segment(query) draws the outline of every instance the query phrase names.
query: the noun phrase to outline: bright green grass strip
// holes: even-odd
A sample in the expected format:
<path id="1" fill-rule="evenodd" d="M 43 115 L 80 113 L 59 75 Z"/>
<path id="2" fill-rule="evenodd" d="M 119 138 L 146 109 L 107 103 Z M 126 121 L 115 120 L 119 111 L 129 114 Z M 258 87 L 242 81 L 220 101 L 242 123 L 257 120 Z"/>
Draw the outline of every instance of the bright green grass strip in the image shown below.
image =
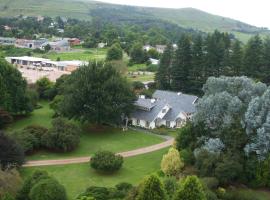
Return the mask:
<path id="1" fill-rule="evenodd" d="M 64 185 L 68 194 L 70 200 L 73 200 L 76 196 L 84 191 L 87 187 L 92 186 L 103 186 L 110 187 L 115 185 L 120 182 L 127 182 L 131 183 L 135 185 L 139 183 L 143 178 L 143 177 L 160 169 L 160 164 L 162 157 L 167 151 L 167 149 L 163 149 L 155 152 L 125 159 L 123 167 L 120 171 L 112 175 L 106 175 L 97 173 L 90 168 L 89 164 L 77 164 L 57 166 L 38 167 L 28 168 L 22 168 L 22 175 L 24 178 L 28 176 L 33 173 L 36 169 L 47 170 L 47 171 Z"/>

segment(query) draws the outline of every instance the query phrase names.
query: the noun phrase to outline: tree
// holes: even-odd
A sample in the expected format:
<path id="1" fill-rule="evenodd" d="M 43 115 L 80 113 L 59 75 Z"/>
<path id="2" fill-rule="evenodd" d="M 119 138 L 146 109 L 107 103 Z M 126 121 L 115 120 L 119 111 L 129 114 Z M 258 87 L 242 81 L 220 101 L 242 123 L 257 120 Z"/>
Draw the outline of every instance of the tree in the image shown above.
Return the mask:
<path id="1" fill-rule="evenodd" d="M 17 167 L 21 166 L 24 162 L 24 153 L 22 147 L 18 144 L 12 139 L 4 134 L 4 133 L 0 131 L 0 165 L 2 169 L 4 169 L 12 167 Z"/>
<path id="2" fill-rule="evenodd" d="M 135 97 L 127 80 L 122 77 L 119 72 L 113 69 L 111 65 L 99 62 L 94 63 L 90 63 L 89 66 L 82 67 L 71 74 L 67 82 L 64 94 L 64 99 L 61 108 L 61 114 L 68 117 L 68 118 L 75 119 L 82 121 L 86 121 L 98 124 L 107 123 L 120 123 L 123 115 L 127 116 L 132 110 Z"/>
<path id="3" fill-rule="evenodd" d="M 0 108 L 12 114 L 26 114 L 32 111 L 33 106 L 31 104 L 26 91 L 27 84 L 25 79 L 24 79 L 19 71 L 11 65 L 4 61 L 5 60 L 0 59 Z"/>
<path id="4" fill-rule="evenodd" d="M 143 48 L 142 44 L 138 43 L 135 43 L 132 47 L 130 51 L 130 63 L 133 64 L 140 64 L 146 62 L 148 60 L 147 55 L 147 54 L 143 49 Z"/>
<path id="5" fill-rule="evenodd" d="M 171 68 L 173 56 L 173 49 L 172 45 L 168 45 L 165 50 L 161 57 L 159 67 L 155 77 L 155 81 L 157 82 L 157 87 L 160 89 L 167 90 L 171 88 Z"/>
<path id="6" fill-rule="evenodd" d="M 147 177 L 146 177 L 139 187 L 139 193 L 136 199 L 137 200 L 166 200 L 166 196 L 165 192 L 164 187 L 159 178 L 155 175 L 151 175 Z"/>
<path id="7" fill-rule="evenodd" d="M 50 178 L 47 172 L 46 171 L 36 170 L 34 173 L 25 180 L 22 187 L 18 193 L 16 199 L 19 200 L 31 200 L 29 194 L 30 196 L 30 192 L 34 186 L 42 180 L 46 180 Z"/>
<path id="8" fill-rule="evenodd" d="M 243 65 L 242 67 L 243 61 L 243 52 L 240 41 L 238 40 L 236 40 L 233 44 L 232 48 L 232 52 L 230 56 L 230 61 L 233 71 L 233 75 L 238 76 L 242 75 L 243 73 Z"/>
<path id="9" fill-rule="evenodd" d="M 0 129 L 6 124 L 11 123 L 13 121 L 13 117 L 6 111 L 1 108 L 0 109 Z"/>
<path id="10" fill-rule="evenodd" d="M 270 38 L 269 36 L 264 40 L 263 47 L 263 55 L 262 53 L 263 59 L 263 71 L 264 73 L 262 75 L 262 80 L 261 78 L 262 82 L 263 82 L 269 85 L 270 81 L 269 75 L 270 73 L 270 58 L 269 60 L 270 56 Z"/>
<path id="11" fill-rule="evenodd" d="M 158 59 L 159 59 L 159 55 L 160 56 L 158 51 L 156 49 L 152 48 L 148 50 L 150 51 L 147 52 L 149 58 Z"/>
<path id="12" fill-rule="evenodd" d="M 175 176 L 179 175 L 179 174 L 184 166 L 184 164 L 180 157 L 180 155 L 178 151 L 174 148 L 170 148 L 168 153 L 167 154 L 163 156 L 161 164 L 161 168 L 164 173 L 169 176 Z"/>
<path id="13" fill-rule="evenodd" d="M 52 121 L 52 127 L 53 128 L 49 129 L 48 133 L 42 136 L 42 141 L 43 145 L 52 150 L 67 152 L 74 150 L 79 145 L 80 141 L 80 129 L 75 125 L 62 118 L 57 118 Z"/>
<path id="14" fill-rule="evenodd" d="M 123 157 L 119 155 L 115 155 L 114 153 L 107 151 L 100 151 L 96 153 L 95 154 L 91 159 L 90 162 L 91 167 L 97 170 L 105 172 L 110 172 L 108 173 L 114 172 L 118 170 L 122 167 L 123 163 Z"/>
<path id="15" fill-rule="evenodd" d="M 191 66 L 192 55 L 191 52 L 191 43 L 190 39 L 188 35 L 183 35 L 179 41 L 178 44 L 178 48 L 176 51 L 174 60 L 172 66 L 172 89 L 176 91 L 188 92 L 189 82 L 189 78 L 188 80 L 189 74 L 189 70 Z"/>
<path id="16" fill-rule="evenodd" d="M 0 190 L 0 199 L 4 198 L 4 196 L 8 194 L 14 196 L 15 196 L 20 187 L 22 183 L 22 179 L 21 179 L 20 175 L 17 170 L 13 169 L 9 170 L 1 170 L 0 168 L 0 181 L 1 185 Z"/>
<path id="17" fill-rule="evenodd" d="M 31 200 L 67 200 L 67 197 L 65 189 L 62 185 L 59 184 L 59 182 L 52 178 L 49 178 L 41 180 L 38 183 L 33 186 L 31 190 L 29 195 Z"/>
<path id="18" fill-rule="evenodd" d="M 183 180 L 180 184 L 180 187 L 175 196 L 174 200 L 206 200 L 205 191 L 204 193 L 202 185 L 199 179 L 195 176 L 189 176 Z"/>
<path id="19" fill-rule="evenodd" d="M 51 47 L 48 43 L 44 48 L 45 52 L 49 52 L 51 49 Z"/>
<path id="20" fill-rule="evenodd" d="M 51 90 L 53 90 L 53 83 L 46 77 L 44 77 L 42 78 L 38 80 L 37 80 L 36 84 L 38 93 L 39 93 L 39 97 L 43 99 L 53 99 L 54 95 L 53 93 L 51 96 L 50 91 Z"/>
<path id="21" fill-rule="evenodd" d="M 263 46 L 262 41 L 259 35 L 256 35 L 249 40 L 246 46 L 243 63 L 243 69 L 245 73 L 245 75 L 255 78 L 259 79 L 263 73 L 265 73 L 262 68 L 262 64 L 263 60 L 262 54 Z"/>
<path id="22" fill-rule="evenodd" d="M 108 49 L 107 54 L 106 60 L 108 61 L 117 60 L 122 60 L 123 56 L 123 51 L 121 47 L 117 42 L 116 44 L 114 44 Z"/>

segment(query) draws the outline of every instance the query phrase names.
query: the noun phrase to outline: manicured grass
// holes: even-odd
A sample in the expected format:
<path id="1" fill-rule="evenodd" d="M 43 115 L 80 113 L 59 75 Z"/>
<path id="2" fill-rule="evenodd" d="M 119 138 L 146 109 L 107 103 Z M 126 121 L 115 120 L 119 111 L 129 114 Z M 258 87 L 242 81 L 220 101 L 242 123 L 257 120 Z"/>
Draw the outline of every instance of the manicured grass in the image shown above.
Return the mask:
<path id="1" fill-rule="evenodd" d="M 101 60 L 105 59 L 107 50 L 105 49 L 96 49 L 80 50 L 81 49 L 69 52 L 63 52 L 55 53 L 57 52 L 52 52 L 45 54 L 35 54 L 36 57 L 45 57 L 49 59 L 54 60 L 56 61 L 58 57 L 63 61 L 64 60 L 79 60 L 83 61 L 96 60 Z"/>
<path id="2" fill-rule="evenodd" d="M 128 71 L 132 72 L 141 71 L 145 70 L 147 66 L 145 65 L 147 64 L 135 64 L 131 66 L 128 66 Z"/>
<path id="3" fill-rule="evenodd" d="M 144 147 L 152 145 L 165 141 L 157 136 L 135 131 L 129 130 L 125 132 L 118 129 L 112 129 L 110 130 L 98 133 L 84 132 L 82 133 L 81 140 L 79 147 L 74 151 L 66 153 L 58 153 L 54 152 L 42 151 L 37 152 L 31 156 L 26 157 L 29 160 L 38 160 L 55 159 L 76 157 L 89 156 L 100 150 L 107 150 L 115 152 L 120 152 L 137 149 L 137 148 Z"/>
<path id="4" fill-rule="evenodd" d="M 50 109 L 49 104 L 49 103 L 44 101 L 39 103 L 42 107 L 42 108 L 34 110 L 29 116 L 16 121 L 9 126 L 7 130 L 10 131 L 21 129 L 29 125 L 38 125 L 42 126 L 47 127 L 47 128 L 51 126 L 51 122 L 54 111 Z"/>
<path id="5" fill-rule="evenodd" d="M 67 191 L 70 200 L 73 200 L 76 196 L 84 191 L 87 187 L 92 186 L 103 186 L 110 187 L 115 185 L 121 182 L 127 182 L 131 183 L 135 185 L 139 183 L 143 178 L 145 176 L 160 169 L 160 164 L 162 157 L 167 151 L 169 149 L 162 149 L 162 150 L 147 154 L 129 158 L 125 158 L 123 167 L 120 171 L 114 174 L 110 175 L 106 175 L 98 173 L 90 168 L 89 164 L 77 164 L 57 166 L 38 167 L 28 168 L 22 168 L 22 175 L 24 178 L 28 176 L 33 173 L 37 169 L 46 170 L 64 185 Z"/>
<path id="6" fill-rule="evenodd" d="M 58 159 L 72 157 L 76 157 L 89 156 L 99 150 L 109 150 L 115 152 L 121 152 L 131 150 L 156 144 L 164 141 L 163 139 L 157 136 L 136 131 L 130 130 L 124 132 L 120 129 L 114 128 L 107 128 L 101 131 L 87 130 L 83 129 L 81 135 L 81 140 L 79 147 L 74 151 L 67 153 L 60 153 L 44 151 L 39 151 L 30 156 L 27 156 L 27 160 L 35 160 Z M 51 125 L 52 117 L 54 112 L 49 107 L 49 102 L 42 102 L 41 104 L 43 107 L 34 111 L 29 117 L 19 120 L 12 124 L 7 130 L 8 131 L 16 130 L 21 129 L 29 125 L 40 125 L 49 128 Z"/>
<path id="7" fill-rule="evenodd" d="M 154 79 L 155 75 L 153 74 L 148 75 L 150 74 L 145 74 L 143 75 L 137 75 L 133 77 L 129 76 L 127 76 L 127 79 L 131 81 L 139 81 L 141 82 L 154 81 Z"/>

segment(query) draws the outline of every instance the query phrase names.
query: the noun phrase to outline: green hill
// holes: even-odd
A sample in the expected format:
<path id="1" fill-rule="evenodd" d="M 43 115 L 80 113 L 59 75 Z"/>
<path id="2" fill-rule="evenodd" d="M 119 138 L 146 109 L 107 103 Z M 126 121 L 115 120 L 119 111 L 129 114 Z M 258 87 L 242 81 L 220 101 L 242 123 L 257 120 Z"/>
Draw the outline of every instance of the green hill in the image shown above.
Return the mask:
<path id="1" fill-rule="evenodd" d="M 44 15 L 53 17 L 60 16 L 71 18 L 76 18 L 86 20 L 91 20 L 91 15 L 99 15 L 107 20 L 116 19 L 121 21 L 118 22 L 129 20 L 131 23 L 133 19 L 143 18 L 146 19 L 160 19 L 172 22 L 184 28 L 190 28 L 206 32 L 211 32 L 216 29 L 233 33 L 239 38 L 245 41 L 252 35 L 257 34 L 269 34 L 269 31 L 262 28 L 260 28 L 232 19 L 210 14 L 196 9 L 190 8 L 176 9 L 154 8 L 127 6 L 108 4 L 90 0 L 0 0 L 0 16 L 5 17 L 10 17 L 20 15 L 33 16 Z"/>

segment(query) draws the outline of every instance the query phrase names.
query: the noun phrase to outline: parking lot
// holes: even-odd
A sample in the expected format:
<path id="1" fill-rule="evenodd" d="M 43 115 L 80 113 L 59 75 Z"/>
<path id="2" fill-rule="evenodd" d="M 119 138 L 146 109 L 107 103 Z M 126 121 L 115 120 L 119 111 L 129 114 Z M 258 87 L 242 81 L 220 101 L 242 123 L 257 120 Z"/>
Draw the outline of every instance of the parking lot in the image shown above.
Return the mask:
<path id="1" fill-rule="evenodd" d="M 59 70 L 54 68 L 53 71 L 35 70 L 34 69 L 18 68 L 18 69 L 22 74 L 22 76 L 26 79 L 28 83 L 34 83 L 39 79 L 43 77 L 47 77 L 50 80 L 54 82 L 60 77 L 65 74 L 70 74 L 70 72 L 62 71 Z"/>

